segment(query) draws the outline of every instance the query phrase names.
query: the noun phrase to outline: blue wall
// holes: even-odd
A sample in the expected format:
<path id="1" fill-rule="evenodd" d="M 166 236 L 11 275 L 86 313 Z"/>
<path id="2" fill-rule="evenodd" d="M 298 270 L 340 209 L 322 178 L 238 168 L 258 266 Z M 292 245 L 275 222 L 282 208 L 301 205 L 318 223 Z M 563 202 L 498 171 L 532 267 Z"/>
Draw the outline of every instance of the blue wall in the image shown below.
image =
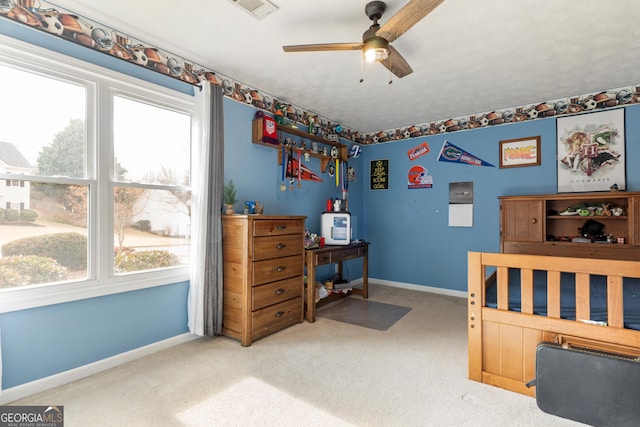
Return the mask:
<path id="1" fill-rule="evenodd" d="M 252 121 L 257 110 L 251 106 L 224 98 L 225 151 L 225 183 L 232 179 L 236 187 L 239 202 L 236 206 L 236 211 L 241 213 L 245 200 L 259 200 L 265 207 L 264 213 L 268 215 L 306 215 L 306 228 L 312 233 L 321 234 L 321 213 L 326 210 L 326 199 L 342 197 L 341 188 L 335 186 L 335 178 L 326 173 L 322 173 L 320 167 L 320 159 L 312 157 L 304 164 L 321 178 L 324 182 L 302 181 L 302 188 L 298 190 L 296 182 L 293 192 L 288 189 L 284 192 L 280 190 L 282 171 L 278 163 L 278 149 L 252 143 Z M 349 166 L 353 166 L 357 172 L 357 180 L 349 184 L 348 195 L 354 238 L 358 238 L 362 227 L 363 219 L 362 215 L 363 209 L 361 182 L 367 179 L 363 170 L 362 156 L 349 161 Z M 362 261 L 358 259 L 346 263 L 345 271 L 349 272 L 349 280 L 361 278 Z M 317 276 L 320 281 L 333 275 L 332 267 L 319 267 Z M 297 141 L 301 139 L 288 135 Z M 347 145 L 349 141 L 341 141 Z"/>
<path id="2" fill-rule="evenodd" d="M 349 162 L 356 168 L 357 180 L 350 184 L 349 198 L 355 236 L 371 242 L 369 270 L 372 278 L 462 291 L 466 290 L 466 251 L 497 251 L 499 247 L 499 216 L 497 195 L 554 193 L 556 189 L 556 141 L 555 118 L 534 121 L 364 147 L 362 156 Z M 187 332 L 187 282 L 22 311 L 0 314 L 2 337 L 3 389 L 17 386 Z M 251 143 L 251 122 L 256 110 L 248 105 L 225 99 L 225 182 L 232 178 L 238 190 L 239 211 L 244 200 L 260 200 L 265 207 L 265 213 L 275 215 L 306 215 L 309 231 L 320 233 L 320 215 L 328 198 L 340 196 L 340 190 L 327 174 L 320 174 L 320 161 L 312 157 L 307 165 L 324 179 L 323 183 L 303 181 L 303 189 L 281 192 L 277 150 Z M 445 139 L 493 164 L 498 165 L 498 141 L 536 135 L 542 138 L 542 164 L 538 167 L 504 169 L 437 162 L 437 154 Z M 192 87 L 178 81 L 5 20 L 0 18 L 0 33 L 31 42 L 188 93 L 192 93 Z M 470 228 L 453 228 L 448 226 L 448 200 L 449 182 L 474 182 L 474 226 Z M 632 165 L 640 156 L 640 106 L 626 107 L 626 126 L 627 186 L 629 190 L 640 190 L 640 173 Z M 373 191 L 369 189 L 369 163 L 377 159 L 390 159 L 390 190 Z M 407 190 L 407 171 L 414 163 L 425 166 L 434 180 L 433 189 Z M 432 152 L 411 162 L 406 151 L 424 141 L 429 144 Z M 360 277 L 360 261 L 352 261 L 346 266 L 352 280 Z M 325 269 L 319 276 L 332 273 Z"/>
<path id="3" fill-rule="evenodd" d="M 335 177 L 330 177 L 328 173 L 322 173 L 320 169 L 320 159 L 312 157 L 304 164 L 320 177 L 324 182 L 302 181 L 302 189 L 297 189 L 297 181 L 292 192 L 288 188 L 284 192 L 280 190 L 282 172 L 278 162 L 278 149 L 252 143 L 252 121 L 257 110 L 250 106 L 225 98 L 224 103 L 225 147 L 225 183 L 232 179 L 237 189 L 239 202 L 236 206 L 236 211 L 240 213 L 245 200 L 259 200 L 265 207 L 264 213 L 270 215 L 307 215 L 307 227 L 311 232 L 320 233 L 320 215 L 326 208 L 326 199 L 341 196 L 341 189 L 335 185 Z M 362 195 L 357 180 L 349 186 L 349 206 L 353 219 L 359 221 L 359 214 L 362 209 Z M 350 159 L 349 165 L 360 171 L 362 162 L 360 158 Z M 289 136 L 298 141 L 298 137 Z M 360 175 L 359 180 L 365 179 Z"/>
<path id="4" fill-rule="evenodd" d="M 363 204 L 366 217 L 364 237 L 372 242 L 370 253 L 370 277 L 379 279 L 463 291 L 467 289 L 467 251 L 499 251 L 499 203 L 497 197 L 501 195 L 544 194 L 557 192 L 556 143 L 556 118 L 548 118 L 526 122 L 479 129 L 390 143 L 366 146 L 362 155 L 367 174 L 371 160 L 390 159 L 390 190 L 370 190 L 367 180 L 362 181 Z M 541 166 L 499 169 L 499 141 L 541 135 Z M 474 182 L 474 210 L 473 227 L 448 227 L 449 182 Z M 640 191 L 640 170 L 635 168 L 635 161 L 640 158 L 640 105 L 626 106 L 626 169 L 628 190 Z M 445 139 L 497 167 L 482 167 L 436 161 Z M 433 189 L 407 189 L 407 171 L 416 163 L 428 169 L 434 181 Z M 409 162 L 407 151 L 425 141 L 429 144 L 431 153 Z"/>
<path id="5" fill-rule="evenodd" d="M 182 283 L 141 290 L 1 314 L 3 375 L 1 388 L 6 389 L 94 362 L 188 332 L 187 323 L 187 303 L 188 283 Z"/>

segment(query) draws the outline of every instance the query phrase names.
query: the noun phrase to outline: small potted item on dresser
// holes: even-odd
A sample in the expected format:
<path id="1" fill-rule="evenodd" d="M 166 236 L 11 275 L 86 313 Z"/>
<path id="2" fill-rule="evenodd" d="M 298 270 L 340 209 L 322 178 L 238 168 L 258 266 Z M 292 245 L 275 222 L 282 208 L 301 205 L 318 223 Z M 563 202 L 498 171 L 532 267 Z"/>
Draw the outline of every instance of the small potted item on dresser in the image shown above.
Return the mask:
<path id="1" fill-rule="evenodd" d="M 237 202 L 236 190 L 233 181 L 230 179 L 228 184 L 224 186 L 223 195 L 223 202 L 225 207 L 225 211 L 227 215 L 232 215 L 234 212 L 234 207 Z"/>

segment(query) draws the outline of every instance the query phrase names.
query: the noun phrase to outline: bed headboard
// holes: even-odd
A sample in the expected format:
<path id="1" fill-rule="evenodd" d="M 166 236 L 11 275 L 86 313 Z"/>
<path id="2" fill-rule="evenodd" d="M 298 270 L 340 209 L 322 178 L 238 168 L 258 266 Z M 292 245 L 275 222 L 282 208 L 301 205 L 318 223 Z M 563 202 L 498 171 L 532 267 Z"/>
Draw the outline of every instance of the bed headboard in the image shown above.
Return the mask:
<path id="1" fill-rule="evenodd" d="M 640 261 L 640 192 L 611 192 L 607 193 L 582 193 L 512 196 L 500 196 L 500 252 L 505 253 L 539 255 L 559 257 L 589 258 Z M 597 235 L 589 235 L 585 238 L 582 229 L 588 219 L 602 225 L 602 232 Z"/>

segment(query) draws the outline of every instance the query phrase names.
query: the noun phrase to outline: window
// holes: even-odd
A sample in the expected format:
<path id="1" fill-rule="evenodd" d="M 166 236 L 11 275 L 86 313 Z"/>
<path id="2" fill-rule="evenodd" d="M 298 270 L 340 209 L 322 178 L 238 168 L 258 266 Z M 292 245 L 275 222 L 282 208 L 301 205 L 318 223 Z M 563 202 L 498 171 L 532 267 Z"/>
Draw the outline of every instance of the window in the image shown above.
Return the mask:
<path id="1" fill-rule="evenodd" d="M 190 236 L 190 139 L 191 119 L 189 115 L 120 96 L 115 96 L 113 100 L 114 110 L 113 130 L 114 138 L 114 231 L 117 237 L 116 244 L 115 270 L 117 274 L 184 264 L 188 261 Z M 131 251 L 132 247 L 150 245 L 154 249 Z M 148 263 L 142 261 L 148 258 Z"/>
<path id="2" fill-rule="evenodd" d="M 143 82 L 65 57 L 32 47 L 16 49 L 0 46 L 0 91 L 4 99 L 0 106 L 0 179 L 6 184 L 0 193 L 0 232 L 0 293 L 28 291 L 30 296 L 62 290 L 78 290 L 78 297 L 87 297 L 87 289 L 106 288 L 124 290 L 170 283 L 187 278 L 190 251 L 191 197 L 190 178 L 193 101 L 189 96 Z"/>

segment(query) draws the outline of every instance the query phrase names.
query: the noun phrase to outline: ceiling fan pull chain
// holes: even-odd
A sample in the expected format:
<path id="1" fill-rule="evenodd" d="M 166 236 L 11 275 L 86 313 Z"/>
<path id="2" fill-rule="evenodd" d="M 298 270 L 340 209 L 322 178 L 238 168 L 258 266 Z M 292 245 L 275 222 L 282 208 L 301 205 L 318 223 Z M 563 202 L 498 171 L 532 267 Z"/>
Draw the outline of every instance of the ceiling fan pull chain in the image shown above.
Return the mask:
<path id="1" fill-rule="evenodd" d="M 389 58 L 389 80 L 388 84 L 390 85 L 393 83 L 392 78 L 393 74 L 392 73 L 392 55 L 390 55 Z"/>
<path id="2" fill-rule="evenodd" d="M 364 59 L 362 53 L 360 56 L 360 78 L 359 82 L 361 83 L 364 81 L 363 74 L 363 67 Z"/>

